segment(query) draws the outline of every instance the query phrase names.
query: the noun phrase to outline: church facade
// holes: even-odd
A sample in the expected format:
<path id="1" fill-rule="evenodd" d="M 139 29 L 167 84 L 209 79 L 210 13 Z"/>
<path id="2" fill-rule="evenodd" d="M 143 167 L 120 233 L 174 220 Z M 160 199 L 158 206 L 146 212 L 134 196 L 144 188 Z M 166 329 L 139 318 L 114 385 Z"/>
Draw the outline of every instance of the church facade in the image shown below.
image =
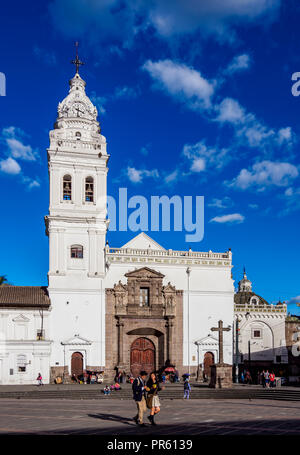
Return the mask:
<path id="1" fill-rule="evenodd" d="M 252 282 L 248 279 L 245 270 L 243 277 L 239 284 L 238 291 L 234 297 L 234 305 L 236 328 L 234 335 L 235 339 L 235 346 L 234 363 L 239 365 L 239 370 L 250 369 L 254 376 L 260 371 L 265 370 L 273 371 L 279 376 L 288 376 L 288 352 L 286 344 L 287 305 L 279 301 L 276 305 L 269 304 L 265 299 L 254 292 L 252 288 Z M 255 383 L 257 378 L 253 376 L 253 380 Z"/>
<path id="2" fill-rule="evenodd" d="M 106 138 L 101 134 L 96 108 L 85 93 L 85 83 L 77 71 L 71 80 L 69 93 L 58 106 L 58 116 L 50 137 L 48 156 L 50 201 L 48 214 L 45 218 L 46 232 L 49 238 L 49 262 L 47 304 L 44 310 L 47 326 L 43 333 L 43 340 L 38 340 L 33 332 L 22 332 L 22 342 L 30 345 L 27 355 L 26 377 L 7 373 L 9 366 L 3 363 L 2 383 L 33 383 L 40 371 L 47 382 L 54 382 L 58 376 L 68 380 L 72 374 L 79 374 L 84 370 L 103 371 L 107 378 L 113 377 L 116 368 L 135 375 L 142 369 L 148 371 L 157 370 L 167 365 L 175 365 L 181 375 L 187 372 L 196 373 L 200 364 L 207 372 L 211 363 L 219 360 L 218 339 L 211 329 L 217 327 L 220 319 L 230 330 L 224 333 L 224 362 L 231 365 L 233 360 L 232 342 L 234 318 L 234 289 L 231 274 L 232 252 L 211 252 L 178 251 L 161 246 L 145 233 L 140 233 L 122 247 L 109 247 L 107 235 L 108 224 L 106 208 L 108 161 Z M 6 306 L 14 312 L 16 320 L 26 318 L 30 311 L 29 302 L 21 307 L 14 307 L 13 297 Z M 45 344 L 43 363 L 33 364 L 30 359 L 34 354 L 33 342 Z M 4 335 L 6 345 L 0 354 L 4 357 L 15 332 L 11 331 Z M 11 365 L 17 361 L 17 349 L 11 355 Z"/>

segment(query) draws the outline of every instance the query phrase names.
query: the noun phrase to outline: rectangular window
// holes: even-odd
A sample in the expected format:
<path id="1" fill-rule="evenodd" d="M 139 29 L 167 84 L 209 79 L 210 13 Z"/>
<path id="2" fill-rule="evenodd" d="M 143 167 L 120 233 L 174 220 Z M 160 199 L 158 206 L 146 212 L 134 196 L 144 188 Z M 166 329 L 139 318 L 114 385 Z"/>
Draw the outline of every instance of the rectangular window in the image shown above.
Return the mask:
<path id="1" fill-rule="evenodd" d="M 140 306 L 149 306 L 149 288 L 145 287 L 141 287 L 140 290 Z"/>
<path id="2" fill-rule="evenodd" d="M 39 329 L 38 331 L 37 329 L 37 340 L 44 340 L 45 338 L 45 332 L 43 328 L 43 330 Z"/>
<path id="3" fill-rule="evenodd" d="M 85 200 L 88 202 L 93 202 L 94 200 L 94 186 L 93 179 L 90 177 L 89 176 L 86 180 L 85 187 Z"/>
<path id="4" fill-rule="evenodd" d="M 276 363 L 281 363 L 281 355 L 277 355 L 276 358 Z"/>
<path id="5" fill-rule="evenodd" d="M 83 247 L 79 246 L 77 247 L 71 247 L 71 258 L 78 258 L 82 259 L 83 257 Z"/>
<path id="6" fill-rule="evenodd" d="M 63 200 L 68 200 L 69 202 L 72 198 L 72 179 L 70 175 L 65 175 L 63 179 Z"/>
<path id="7" fill-rule="evenodd" d="M 17 366 L 18 372 L 26 372 L 26 355 L 18 355 L 17 358 Z"/>
<path id="8" fill-rule="evenodd" d="M 253 338 L 261 338 L 261 330 L 254 330 L 253 333 Z"/>

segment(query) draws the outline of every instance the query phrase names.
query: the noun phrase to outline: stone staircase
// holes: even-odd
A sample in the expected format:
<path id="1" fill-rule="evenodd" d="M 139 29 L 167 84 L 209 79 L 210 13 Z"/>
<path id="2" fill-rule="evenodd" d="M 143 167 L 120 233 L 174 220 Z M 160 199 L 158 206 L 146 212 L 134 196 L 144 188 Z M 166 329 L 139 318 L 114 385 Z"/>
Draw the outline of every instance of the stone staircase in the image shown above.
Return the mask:
<path id="1" fill-rule="evenodd" d="M 71 387 L 63 385 L 59 386 L 55 386 L 47 385 L 43 387 L 24 386 L 23 388 L 12 386 L 6 386 L 4 391 L 0 385 L 0 399 L 45 399 L 92 400 L 132 400 L 132 394 L 131 385 L 127 384 L 119 391 L 113 391 L 109 396 L 105 396 L 102 391 L 103 386 L 95 385 L 80 385 Z M 281 387 L 276 389 L 264 389 L 260 387 L 251 386 L 249 387 L 234 385 L 232 389 L 211 389 L 206 386 L 196 384 L 192 384 L 190 399 L 231 399 L 245 399 L 249 400 L 258 399 L 300 401 L 300 388 Z M 182 384 L 168 384 L 165 389 L 159 395 L 161 400 L 170 399 L 183 399 L 183 388 Z"/>

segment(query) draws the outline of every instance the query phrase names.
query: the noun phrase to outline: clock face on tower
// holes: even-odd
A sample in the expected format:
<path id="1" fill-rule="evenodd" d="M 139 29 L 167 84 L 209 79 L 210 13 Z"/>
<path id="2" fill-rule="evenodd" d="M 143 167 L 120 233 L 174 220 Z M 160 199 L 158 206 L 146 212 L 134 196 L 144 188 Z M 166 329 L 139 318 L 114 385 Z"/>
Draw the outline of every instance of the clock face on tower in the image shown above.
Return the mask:
<path id="1" fill-rule="evenodd" d="M 86 112 L 86 108 L 84 104 L 80 102 L 75 102 L 72 106 L 70 112 L 71 110 L 71 114 L 76 117 L 82 117 Z"/>

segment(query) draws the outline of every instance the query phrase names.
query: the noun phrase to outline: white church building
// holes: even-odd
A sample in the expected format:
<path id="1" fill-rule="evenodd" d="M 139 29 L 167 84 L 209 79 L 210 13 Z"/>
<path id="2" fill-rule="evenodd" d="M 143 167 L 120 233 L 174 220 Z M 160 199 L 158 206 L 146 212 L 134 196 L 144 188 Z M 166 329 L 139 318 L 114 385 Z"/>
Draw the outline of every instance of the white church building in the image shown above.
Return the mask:
<path id="1" fill-rule="evenodd" d="M 58 115 L 54 128 L 50 133 L 50 144 L 48 151 L 50 190 L 49 214 L 45 217 L 46 231 L 49 238 L 49 259 L 48 288 L 34 287 L 0 286 L 0 384 L 30 384 L 35 382 L 38 372 L 42 374 L 45 383 L 52 382 L 59 376 L 67 380 L 72 374 L 79 375 L 84 370 L 102 371 L 110 379 L 116 368 L 135 374 L 141 369 L 148 371 L 161 369 L 166 365 L 175 365 L 181 374 L 188 372 L 195 373 L 199 365 L 208 373 L 210 364 L 219 358 L 218 335 L 210 329 L 218 326 L 219 319 L 232 330 L 224 332 L 224 363 L 233 364 L 234 289 L 231 273 L 232 263 L 232 251 L 212 252 L 176 251 L 173 244 L 162 246 L 142 232 L 121 247 L 109 247 L 107 240 L 108 221 L 106 211 L 108 160 L 106 138 L 101 134 L 96 108 L 85 93 L 85 83 L 77 71 L 71 80 L 69 94 L 58 106 Z"/>

